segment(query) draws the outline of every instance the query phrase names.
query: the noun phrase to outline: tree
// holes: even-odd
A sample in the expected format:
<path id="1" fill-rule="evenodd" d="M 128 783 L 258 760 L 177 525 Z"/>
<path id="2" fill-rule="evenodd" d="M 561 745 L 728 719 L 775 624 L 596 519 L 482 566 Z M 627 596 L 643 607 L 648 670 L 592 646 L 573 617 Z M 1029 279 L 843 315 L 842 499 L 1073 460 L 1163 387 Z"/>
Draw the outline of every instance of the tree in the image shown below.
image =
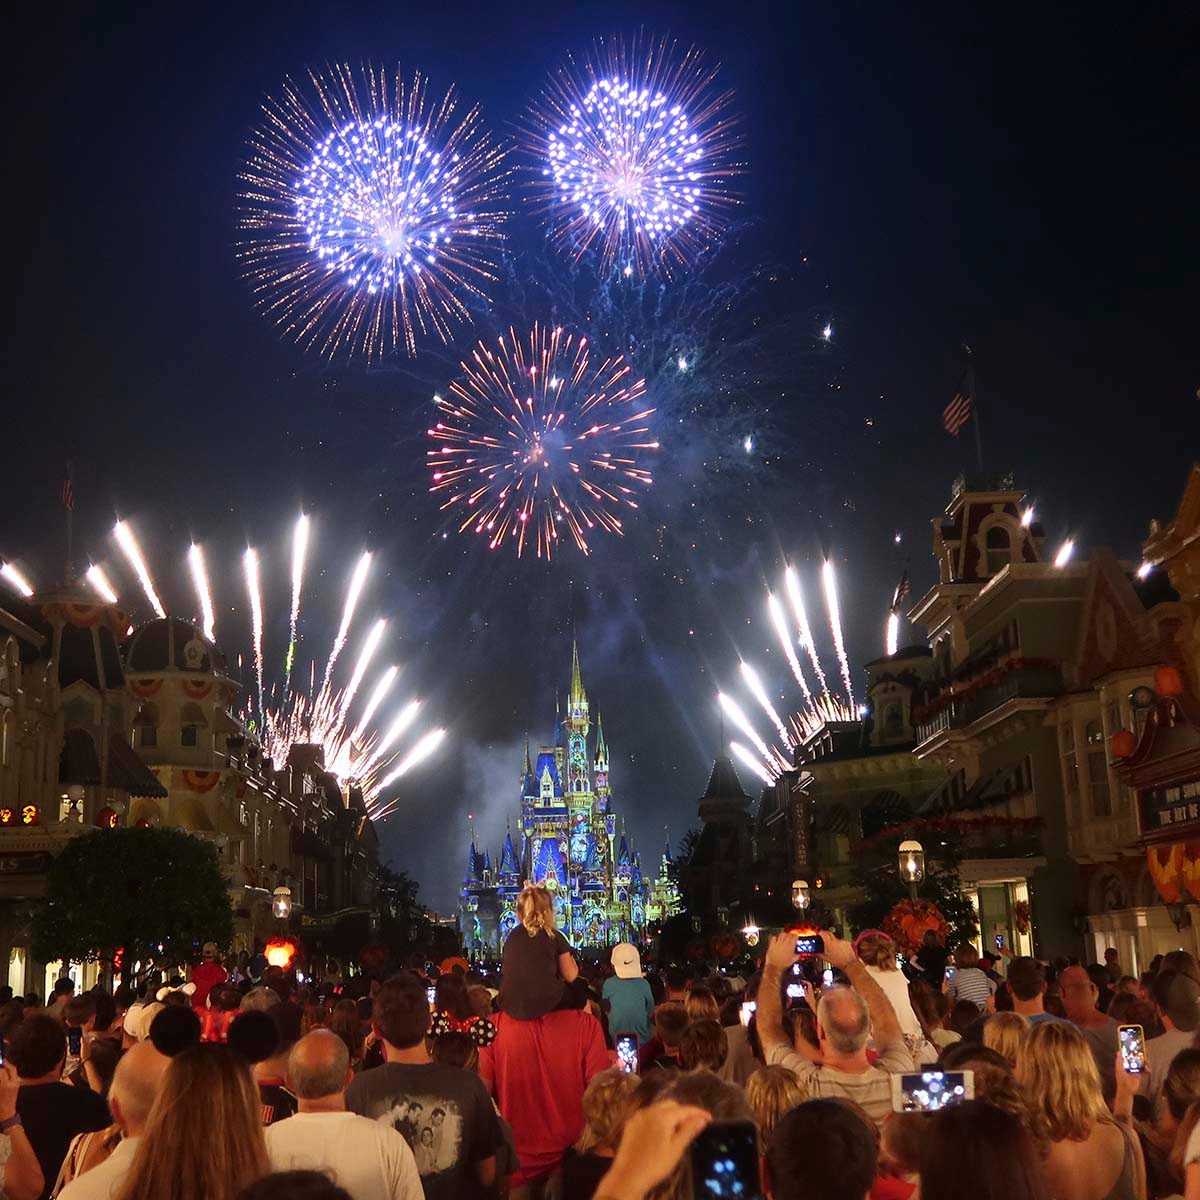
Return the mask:
<path id="1" fill-rule="evenodd" d="M 82 961 L 109 958 L 120 947 L 126 963 L 155 961 L 167 963 L 186 962 L 206 940 L 228 945 L 233 931 L 230 899 L 214 845 L 176 829 L 118 828 L 78 836 L 51 863 L 47 873 L 47 896 L 33 915 L 33 951 L 42 960 Z"/>

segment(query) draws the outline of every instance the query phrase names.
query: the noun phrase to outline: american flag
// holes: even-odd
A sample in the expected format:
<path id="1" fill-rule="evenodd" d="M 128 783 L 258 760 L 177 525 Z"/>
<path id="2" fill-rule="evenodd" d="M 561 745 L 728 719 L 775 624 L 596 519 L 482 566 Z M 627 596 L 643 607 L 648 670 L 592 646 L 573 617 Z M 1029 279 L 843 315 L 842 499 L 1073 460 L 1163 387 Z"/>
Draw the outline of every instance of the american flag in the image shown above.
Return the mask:
<path id="1" fill-rule="evenodd" d="M 953 436 L 957 436 L 963 426 L 970 420 L 972 413 L 974 388 L 973 383 L 973 370 L 969 365 L 964 371 L 952 398 L 943 411 L 942 419 L 945 430 Z"/>
<path id="2" fill-rule="evenodd" d="M 72 512 L 74 508 L 74 497 L 72 475 L 70 464 L 69 463 L 61 486 L 61 500 L 64 510 Z"/>
<path id="3" fill-rule="evenodd" d="M 897 611 L 902 603 L 911 593 L 912 589 L 908 574 L 907 568 L 905 568 L 894 592 L 891 608 L 893 612 Z"/>

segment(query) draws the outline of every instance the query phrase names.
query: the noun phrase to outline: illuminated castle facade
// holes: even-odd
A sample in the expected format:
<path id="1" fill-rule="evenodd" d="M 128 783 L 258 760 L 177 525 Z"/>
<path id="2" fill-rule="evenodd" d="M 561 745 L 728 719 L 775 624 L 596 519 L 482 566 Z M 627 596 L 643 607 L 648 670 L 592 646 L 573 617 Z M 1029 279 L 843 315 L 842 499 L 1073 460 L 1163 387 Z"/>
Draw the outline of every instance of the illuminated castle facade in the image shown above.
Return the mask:
<path id="1" fill-rule="evenodd" d="M 557 926 L 577 948 L 599 948 L 644 937 L 649 927 L 678 912 L 679 900 L 668 847 L 664 852 L 655 879 L 644 878 L 639 854 L 627 840 L 621 819 L 614 813 L 609 782 L 609 754 L 598 713 L 594 741 L 590 745 L 591 717 L 576 645 L 573 649 L 570 686 L 565 713 L 558 713 L 553 744 L 541 747 L 534 761 L 527 746 L 521 785 L 519 829 L 515 840 L 510 826 L 497 862 L 471 842 L 461 896 L 461 922 L 465 948 L 474 956 L 497 957 L 516 922 L 515 903 L 525 880 L 543 883 L 553 892 Z"/>

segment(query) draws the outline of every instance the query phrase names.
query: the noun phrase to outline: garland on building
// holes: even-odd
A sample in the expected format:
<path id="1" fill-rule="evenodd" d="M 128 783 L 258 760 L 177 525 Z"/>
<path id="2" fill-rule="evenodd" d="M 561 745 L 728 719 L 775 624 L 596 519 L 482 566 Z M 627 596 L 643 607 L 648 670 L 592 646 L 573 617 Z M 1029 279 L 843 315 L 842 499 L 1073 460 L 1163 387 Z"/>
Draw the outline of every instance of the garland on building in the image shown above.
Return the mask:
<path id="1" fill-rule="evenodd" d="M 996 685 L 1012 672 L 1021 670 L 1058 669 L 1061 664 L 1057 659 L 1013 656 L 979 674 L 968 677 L 964 680 L 952 679 L 944 683 L 938 695 L 926 704 L 913 706 L 912 717 L 913 724 L 925 722 L 953 702 L 969 699 L 980 690 Z"/>
<path id="2" fill-rule="evenodd" d="M 856 853 L 872 850 L 881 844 L 912 836 L 953 834 L 960 836 L 983 830 L 1001 830 L 1011 834 L 1032 833 L 1044 824 L 1041 818 L 1022 818 L 1002 816 L 982 816 L 974 818 L 944 817 L 938 818 L 917 818 L 895 825 L 889 826 L 875 834 L 858 842 L 855 848 Z"/>

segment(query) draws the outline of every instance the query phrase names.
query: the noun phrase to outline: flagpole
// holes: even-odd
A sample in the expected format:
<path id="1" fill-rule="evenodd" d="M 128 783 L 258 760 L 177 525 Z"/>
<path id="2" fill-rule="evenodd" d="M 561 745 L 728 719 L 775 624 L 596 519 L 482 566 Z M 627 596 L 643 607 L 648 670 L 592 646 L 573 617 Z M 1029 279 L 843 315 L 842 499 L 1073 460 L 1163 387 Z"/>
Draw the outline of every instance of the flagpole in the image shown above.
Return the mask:
<path id="1" fill-rule="evenodd" d="M 980 408 L 974 369 L 974 362 L 970 347 L 966 346 L 967 353 L 970 358 L 971 386 L 973 405 L 973 421 L 978 467 L 981 474 L 983 473 L 983 463 L 980 420 Z"/>

